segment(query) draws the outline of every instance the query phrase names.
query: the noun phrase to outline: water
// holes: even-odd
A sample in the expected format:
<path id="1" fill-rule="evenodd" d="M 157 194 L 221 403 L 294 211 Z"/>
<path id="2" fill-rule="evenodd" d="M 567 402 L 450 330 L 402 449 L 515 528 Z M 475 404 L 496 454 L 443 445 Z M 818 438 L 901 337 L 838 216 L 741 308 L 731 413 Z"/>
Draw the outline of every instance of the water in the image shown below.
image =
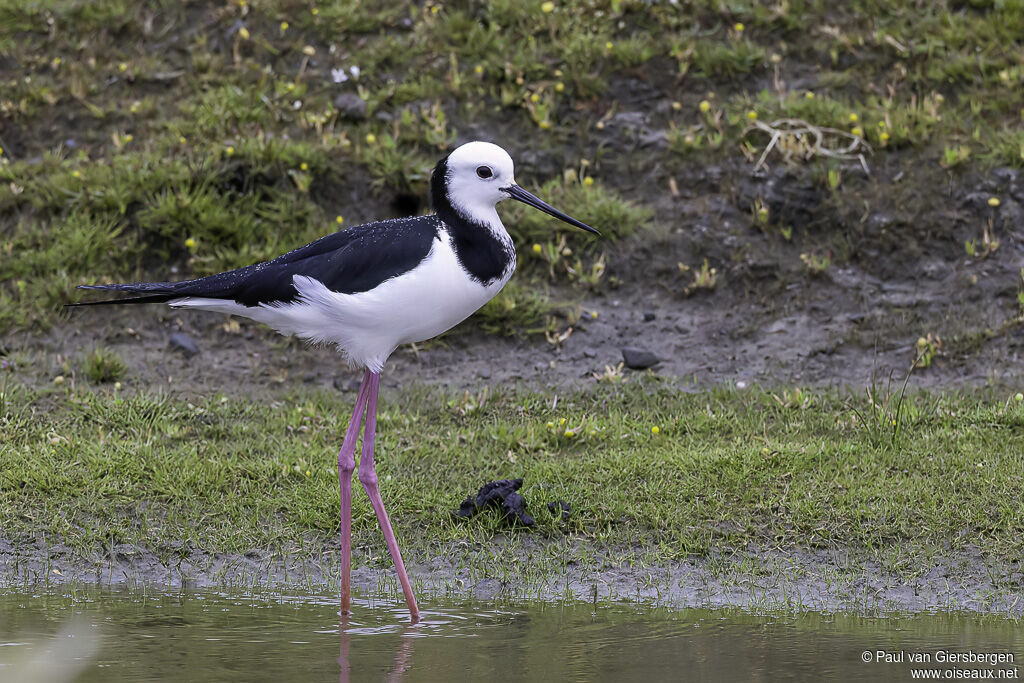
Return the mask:
<path id="1" fill-rule="evenodd" d="M 61 589 L 36 593 L 0 592 L 0 681 L 150 681 L 157 680 L 334 681 L 490 681 L 833 680 L 856 681 L 911 680 L 913 664 L 876 662 L 876 651 L 930 654 L 933 663 L 939 652 L 1012 653 L 1015 664 L 956 664 L 955 669 L 1005 670 L 1017 679 L 1024 659 L 1024 626 L 1017 620 L 950 614 L 872 617 L 845 615 L 757 615 L 736 611 L 650 609 L 631 605 L 533 604 L 496 607 L 423 600 L 423 621 L 411 627 L 400 604 L 357 601 L 353 618 L 340 624 L 335 598 L 319 596 L 255 596 L 208 592 L 151 593 Z M 872 662 L 861 661 L 867 650 Z"/>

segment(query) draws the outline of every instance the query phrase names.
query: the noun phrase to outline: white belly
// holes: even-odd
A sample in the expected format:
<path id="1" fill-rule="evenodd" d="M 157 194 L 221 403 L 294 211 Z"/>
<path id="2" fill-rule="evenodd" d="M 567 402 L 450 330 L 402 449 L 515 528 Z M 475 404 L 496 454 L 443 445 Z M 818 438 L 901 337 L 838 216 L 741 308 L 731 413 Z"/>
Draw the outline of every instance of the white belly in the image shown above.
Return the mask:
<path id="1" fill-rule="evenodd" d="M 289 303 L 263 305 L 251 307 L 215 299 L 185 298 L 170 302 L 172 306 L 198 308 L 242 315 L 267 324 L 282 333 L 295 335 L 315 343 L 333 343 L 347 355 L 351 363 L 379 372 L 387 359 L 399 345 L 429 339 L 457 325 L 497 294 L 512 275 L 514 264 L 496 281 L 486 287 L 470 278 L 457 259 L 446 232 L 441 231 L 424 261 L 411 271 L 390 279 L 368 292 L 345 294 L 331 291 L 319 281 L 306 276 L 295 276 L 294 283 L 299 293 L 298 299 Z"/>

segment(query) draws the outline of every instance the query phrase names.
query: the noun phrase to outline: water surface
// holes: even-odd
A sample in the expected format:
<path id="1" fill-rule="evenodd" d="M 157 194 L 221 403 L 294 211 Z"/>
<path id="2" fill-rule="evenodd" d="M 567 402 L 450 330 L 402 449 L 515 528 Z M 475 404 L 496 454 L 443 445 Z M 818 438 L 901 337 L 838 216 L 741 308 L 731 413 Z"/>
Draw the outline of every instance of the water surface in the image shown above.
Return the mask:
<path id="1" fill-rule="evenodd" d="M 346 623 L 339 620 L 336 598 L 311 595 L 250 595 L 210 592 L 155 593 L 65 588 L 35 593 L 0 591 L 0 680 L 142 681 L 157 680 L 461 681 L 788 680 L 911 680 L 912 663 L 875 661 L 879 653 L 930 653 L 933 663 L 939 652 L 1011 653 L 1014 664 L 956 664 L 955 669 L 1006 669 L 1011 677 L 1021 677 L 1017 665 L 1024 661 L 1024 628 L 1018 620 L 958 614 L 865 616 L 816 614 L 752 614 L 739 611 L 650 609 L 634 605 L 536 604 L 501 606 L 423 600 L 423 621 L 412 626 L 399 603 L 356 601 L 354 614 Z"/>

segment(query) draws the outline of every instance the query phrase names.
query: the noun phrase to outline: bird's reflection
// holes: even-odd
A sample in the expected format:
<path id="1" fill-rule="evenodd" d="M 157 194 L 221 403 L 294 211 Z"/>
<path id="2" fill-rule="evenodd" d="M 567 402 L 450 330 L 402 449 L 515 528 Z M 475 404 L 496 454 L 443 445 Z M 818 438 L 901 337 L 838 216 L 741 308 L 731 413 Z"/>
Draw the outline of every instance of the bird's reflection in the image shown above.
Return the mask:
<path id="1" fill-rule="evenodd" d="M 400 635 L 399 645 L 393 661 L 393 666 L 384 679 L 389 682 L 401 681 L 404 674 L 410 668 L 413 652 L 414 637 L 417 627 L 417 622 L 415 621 L 404 626 Z M 351 672 L 351 663 L 350 658 L 351 644 L 350 619 L 348 614 L 341 614 L 339 628 L 340 641 L 339 668 L 339 683 L 349 683 Z"/>

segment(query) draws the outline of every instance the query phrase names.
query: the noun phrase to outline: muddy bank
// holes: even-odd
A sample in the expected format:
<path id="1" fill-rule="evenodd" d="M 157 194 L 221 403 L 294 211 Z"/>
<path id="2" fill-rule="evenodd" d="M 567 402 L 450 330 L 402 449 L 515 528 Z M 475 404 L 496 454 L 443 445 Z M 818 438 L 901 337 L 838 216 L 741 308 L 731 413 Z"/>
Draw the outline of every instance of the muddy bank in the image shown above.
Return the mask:
<path id="1" fill-rule="evenodd" d="M 435 596 L 485 600 L 518 600 L 627 601 L 678 608 L 690 607 L 872 612 L 952 610 L 1022 616 L 1024 607 L 1018 596 L 1023 573 L 1017 563 L 997 566 L 975 551 L 935 558 L 927 569 L 917 568 L 903 575 L 848 549 L 715 552 L 706 556 L 653 564 L 642 560 L 640 551 L 617 552 L 586 547 L 586 542 L 498 536 L 490 543 L 445 548 L 429 559 L 412 558 L 407 564 L 412 580 L 423 600 Z M 192 552 L 186 556 L 159 557 L 147 549 L 124 544 L 104 556 L 81 557 L 64 545 L 17 546 L 0 538 L 0 587 L 79 584 L 140 588 L 230 588 L 250 590 L 297 589 L 328 592 L 338 590 L 338 554 L 336 548 L 296 549 L 277 554 L 261 550 L 231 555 Z M 352 583 L 357 593 L 400 600 L 400 591 L 383 549 L 354 549 Z"/>
<path id="2" fill-rule="evenodd" d="M 954 176 L 924 169 L 908 180 L 911 156 L 873 170 L 872 177 L 851 176 L 849 195 L 832 195 L 815 183 L 810 170 L 786 168 L 754 173 L 744 161 L 734 161 L 711 168 L 644 168 L 625 156 L 604 161 L 609 173 L 636 181 L 618 190 L 654 208 L 654 221 L 624 240 L 592 247 L 607 254 L 607 272 L 601 285 L 590 292 L 536 280 L 536 268 L 527 262 L 516 276 L 524 287 L 543 292 L 569 312 L 553 319 L 551 339 L 540 334 L 503 336 L 487 334 L 471 319 L 436 341 L 397 350 L 386 368 L 383 384 L 393 387 L 423 382 L 461 389 L 483 384 L 576 385 L 596 382 L 594 377 L 622 372 L 622 347 L 640 347 L 659 358 L 651 370 L 684 386 L 726 383 L 864 386 L 902 379 L 913 364 L 919 338 L 936 339 L 928 367 L 914 372 L 912 387 L 1016 386 L 1024 372 L 1024 330 L 1017 295 L 1023 286 L 1019 267 L 1024 249 L 1024 174 L 1006 168 L 989 176 Z M 115 351 L 126 361 L 125 389 L 161 390 L 175 395 L 276 393 L 292 384 L 346 389 L 358 377 L 332 349 L 311 349 L 250 322 L 210 313 L 174 311 L 160 305 L 119 309 L 78 309 L 46 332 L 10 332 L 0 337 L 0 350 L 22 380 L 37 386 L 51 383 L 54 376 L 80 373 L 84 355 L 99 345 Z M 964 246 L 988 222 L 996 232 L 999 247 L 982 257 L 965 255 Z M 713 287 L 686 291 L 704 259 L 717 271 Z M 759 202 L 769 206 L 772 223 L 766 226 L 751 218 L 749 207 Z M 198 354 L 169 345 L 173 333 L 191 336 Z M 997 215 L 984 200 L 997 193 L 1004 198 Z M 816 272 L 808 264 L 810 254 L 829 263 Z M 384 196 L 378 199 L 381 216 L 391 211 Z M 780 235 L 780 226 L 791 226 L 790 240 Z"/>

